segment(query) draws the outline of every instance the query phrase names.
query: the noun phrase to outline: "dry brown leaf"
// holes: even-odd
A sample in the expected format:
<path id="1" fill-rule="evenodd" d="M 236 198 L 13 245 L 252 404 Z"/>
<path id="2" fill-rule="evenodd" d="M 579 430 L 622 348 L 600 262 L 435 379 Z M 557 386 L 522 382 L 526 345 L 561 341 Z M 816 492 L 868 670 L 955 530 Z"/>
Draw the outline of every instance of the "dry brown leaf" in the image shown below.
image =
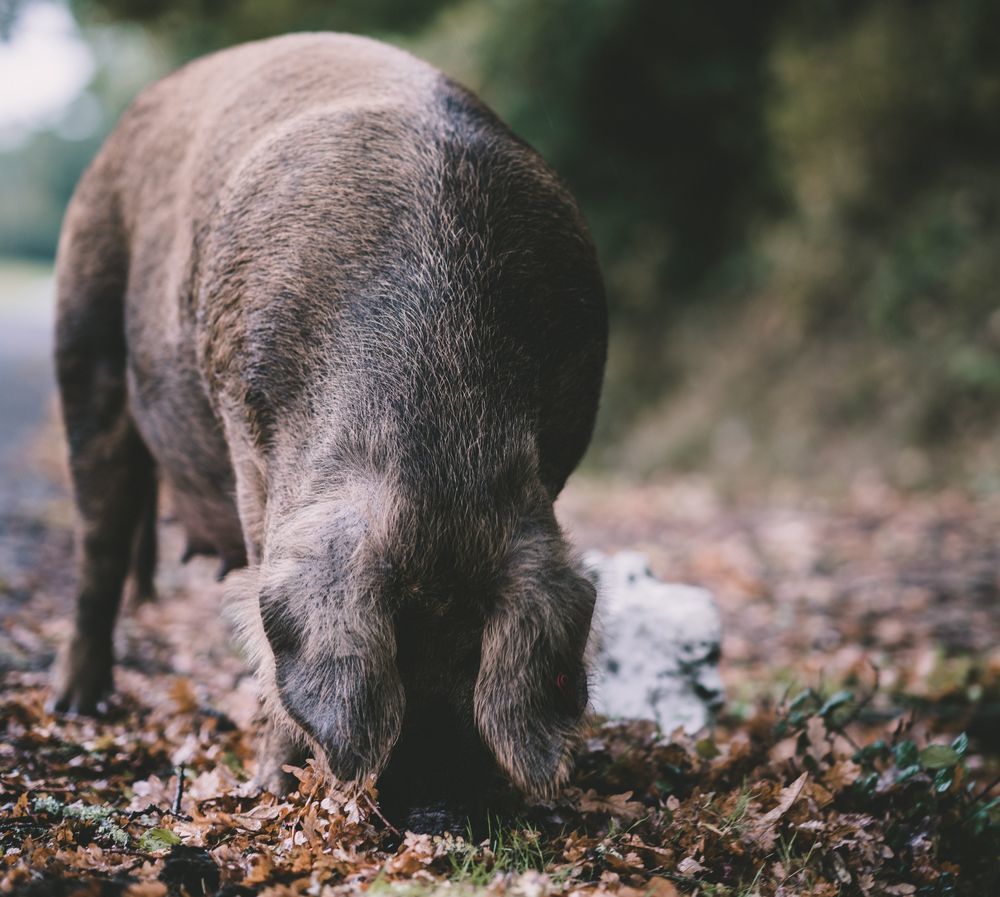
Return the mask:
<path id="1" fill-rule="evenodd" d="M 844 758 L 836 761 L 822 776 L 823 783 L 835 794 L 854 784 L 861 772 L 861 768 L 851 760 Z"/>
<path id="2" fill-rule="evenodd" d="M 123 897 L 167 897 L 168 891 L 166 884 L 159 881 L 144 881 L 128 885 L 123 892 Z"/>
<path id="3" fill-rule="evenodd" d="M 604 795 L 598 795 L 594 789 L 589 789 L 577 799 L 577 808 L 583 813 L 606 814 L 621 822 L 631 822 L 649 813 L 642 803 L 630 800 L 634 792 L 628 791 L 620 794 Z"/>
<path id="4" fill-rule="evenodd" d="M 198 707 L 198 700 L 190 680 L 186 677 L 176 677 L 170 687 L 169 694 L 177 713 L 186 714 L 193 713 Z"/>
<path id="5" fill-rule="evenodd" d="M 433 861 L 435 853 L 431 837 L 426 834 L 418 834 L 407 832 L 404 837 L 404 842 L 399 851 L 387 861 L 385 869 L 387 873 L 399 875 L 410 875 L 426 867 Z"/>
<path id="6" fill-rule="evenodd" d="M 822 764 L 830 749 L 827 730 L 824 720 L 819 716 L 812 716 L 807 720 L 806 730 L 809 746 L 807 752 L 818 764 Z"/>
<path id="7" fill-rule="evenodd" d="M 776 829 L 779 822 L 800 796 L 808 779 L 808 773 L 803 773 L 799 778 L 781 790 L 777 806 L 767 813 L 755 820 L 747 836 L 757 845 L 764 850 L 772 849 L 776 840 Z"/>
<path id="8" fill-rule="evenodd" d="M 679 892 L 673 882 L 661 876 L 655 876 L 649 880 L 644 892 L 647 897 L 679 897 Z"/>

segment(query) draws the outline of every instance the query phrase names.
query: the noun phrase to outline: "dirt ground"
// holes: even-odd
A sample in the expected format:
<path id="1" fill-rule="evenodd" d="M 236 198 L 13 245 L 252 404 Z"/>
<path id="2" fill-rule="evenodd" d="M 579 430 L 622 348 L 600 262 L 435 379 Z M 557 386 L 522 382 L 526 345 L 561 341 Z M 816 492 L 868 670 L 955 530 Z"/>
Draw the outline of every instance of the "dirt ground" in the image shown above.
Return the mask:
<path id="1" fill-rule="evenodd" d="M 729 699 L 716 730 L 697 740 L 635 724 L 595 723 L 572 784 L 559 798 L 497 823 L 486 841 L 397 834 L 372 811 L 372 795 L 330 791 L 307 768 L 299 792 L 286 802 L 252 790 L 255 691 L 243 661 L 231 644 L 211 560 L 179 565 L 180 533 L 165 515 L 157 602 L 127 609 L 119 627 L 117 695 L 106 721 L 55 719 L 44 710 L 46 674 L 70 620 L 72 601 L 72 518 L 57 430 L 25 427 L 0 464 L 0 892 L 43 894 L 313 894 L 357 891 L 428 892 L 727 894 L 986 894 L 997 882 L 995 846 L 1000 845 L 996 779 L 1000 768 L 1000 495 L 975 497 L 954 492 L 904 496 L 867 482 L 836 504 L 805 500 L 803 491 L 759 500 L 725 501 L 704 481 L 691 479 L 640 485 L 581 477 L 570 484 L 557 509 L 577 548 L 645 550 L 659 577 L 706 586 L 718 596 L 725 625 L 722 670 Z"/>

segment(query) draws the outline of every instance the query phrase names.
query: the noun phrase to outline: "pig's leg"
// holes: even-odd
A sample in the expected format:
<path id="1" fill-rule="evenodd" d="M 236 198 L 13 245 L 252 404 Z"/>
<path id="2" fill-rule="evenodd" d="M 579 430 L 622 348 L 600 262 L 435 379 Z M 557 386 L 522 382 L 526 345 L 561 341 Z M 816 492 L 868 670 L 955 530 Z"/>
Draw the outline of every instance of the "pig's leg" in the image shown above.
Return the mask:
<path id="1" fill-rule="evenodd" d="M 130 603 L 134 605 L 154 601 L 156 597 L 154 578 L 158 555 L 157 548 L 157 484 L 155 478 L 151 478 L 148 493 L 144 498 L 141 518 L 136 530 L 132 549 L 131 566 L 128 591 Z"/>
<path id="2" fill-rule="evenodd" d="M 68 210 L 58 262 L 58 306 L 56 340 L 57 375 L 79 523 L 77 532 L 78 576 L 75 618 L 72 635 L 58 662 L 54 684 L 54 709 L 92 714 L 112 686 L 112 632 L 141 519 L 155 486 L 154 463 L 137 430 L 128 408 L 124 311 L 125 263 L 113 213 L 100 214 L 107 194 L 89 173 Z"/>
<path id="3" fill-rule="evenodd" d="M 152 460 L 125 408 L 125 387 L 108 381 L 98 384 L 91 381 L 92 391 L 62 388 L 67 433 L 77 433 L 70 440 L 70 464 L 79 518 L 77 541 L 78 577 L 75 620 L 72 636 L 60 659 L 55 682 L 55 710 L 93 714 L 112 686 L 112 637 L 115 620 L 147 496 L 155 480 Z M 95 421 L 103 422 L 103 428 L 92 427 Z"/>

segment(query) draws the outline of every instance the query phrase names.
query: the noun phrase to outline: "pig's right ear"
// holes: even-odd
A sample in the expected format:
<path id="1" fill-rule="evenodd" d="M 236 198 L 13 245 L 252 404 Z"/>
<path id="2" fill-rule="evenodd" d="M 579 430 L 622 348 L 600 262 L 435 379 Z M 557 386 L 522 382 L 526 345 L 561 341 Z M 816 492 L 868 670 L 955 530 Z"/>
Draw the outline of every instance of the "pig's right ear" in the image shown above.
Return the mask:
<path id="1" fill-rule="evenodd" d="M 595 590 L 589 582 L 567 566 L 555 563 L 534 569 L 526 566 L 515 579 L 521 587 L 513 587 L 499 602 L 484 626 L 480 670 L 475 688 L 474 711 L 479 732 L 500 766 L 520 789 L 531 796 L 548 796 L 566 781 L 572 765 L 572 754 L 588 699 L 584 655 L 595 602 Z"/>
<path id="2" fill-rule="evenodd" d="M 260 607 L 264 631 L 274 656 L 275 682 L 280 703 L 291 718 L 323 752 L 331 771 L 340 781 L 360 781 L 383 768 L 400 733 L 405 703 L 404 692 L 395 662 L 395 638 L 390 619 L 369 608 L 362 619 L 355 615 L 348 625 L 339 621 L 332 628 L 319 627 L 315 615 L 296 616 L 286 602 L 268 601 L 262 596 Z"/>

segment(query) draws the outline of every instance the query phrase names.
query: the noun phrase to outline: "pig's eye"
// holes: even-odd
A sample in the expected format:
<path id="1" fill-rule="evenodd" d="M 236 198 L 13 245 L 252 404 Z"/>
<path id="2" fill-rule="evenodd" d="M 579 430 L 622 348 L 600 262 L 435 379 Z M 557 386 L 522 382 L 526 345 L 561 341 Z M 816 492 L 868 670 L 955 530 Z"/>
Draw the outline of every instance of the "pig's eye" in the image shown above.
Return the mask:
<path id="1" fill-rule="evenodd" d="M 556 677 L 556 685 L 560 692 L 564 693 L 568 690 L 570 683 L 570 678 L 568 674 L 564 672 L 559 672 Z"/>

